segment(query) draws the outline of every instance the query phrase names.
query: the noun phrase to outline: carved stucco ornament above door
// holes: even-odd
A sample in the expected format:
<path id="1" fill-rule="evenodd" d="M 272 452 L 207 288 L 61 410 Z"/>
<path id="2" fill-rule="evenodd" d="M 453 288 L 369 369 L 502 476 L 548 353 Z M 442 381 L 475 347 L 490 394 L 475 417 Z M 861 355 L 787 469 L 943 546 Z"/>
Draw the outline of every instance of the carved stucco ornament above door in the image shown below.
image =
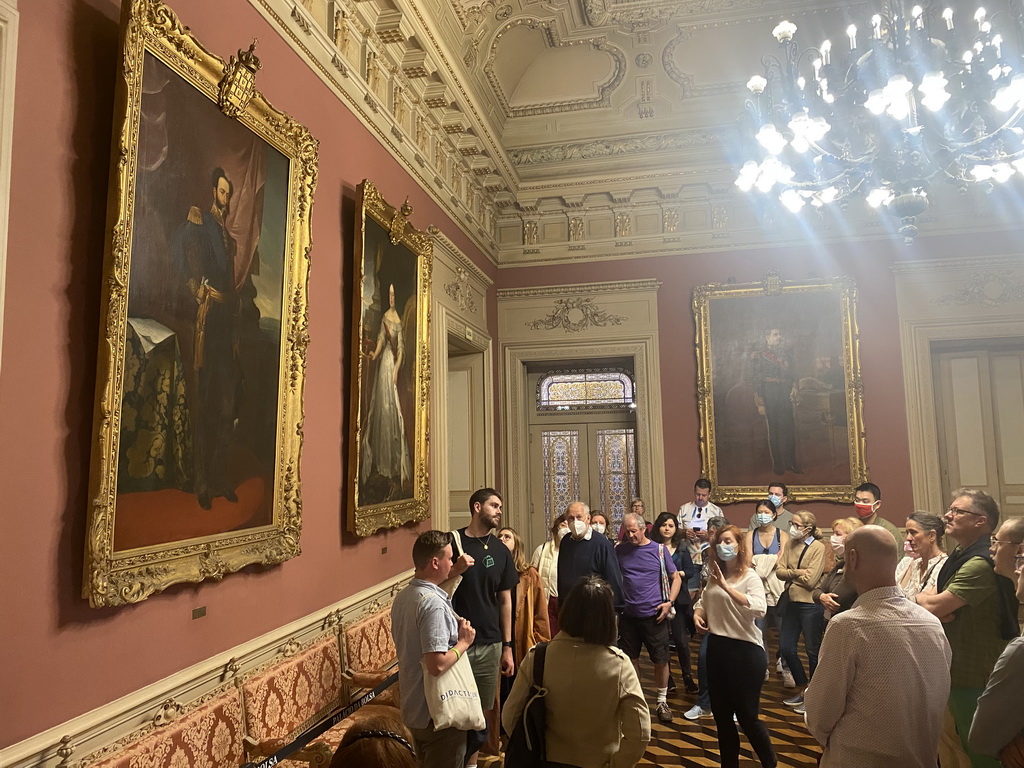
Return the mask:
<path id="1" fill-rule="evenodd" d="M 936 304 L 946 306 L 964 306 L 973 304 L 985 307 L 994 307 L 1017 301 L 1024 301 L 1024 282 L 1012 272 L 1008 270 L 997 272 L 971 274 L 970 281 L 958 290 L 932 300 Z"/>
<path id="2" fill-rule="evenodd" d="M 446 294 L 455 301 L 461 310 L 476 314 L 476 305 L 469 282 L 470 278 L 469 273 L 464 269 L 460 267 L 457 270 L 455 279 L 443 285 Z"/>
<path id="3" fill-rule="evenodd" d="M 578 333 L 592 326 L 601 327 L 612 325 L 619 325 L 628 318 L 610 313 L 596 305 L 592 297 L 577 297 L 555 300 L 555 307 L 548 315 L 526 323 L 527 327 L 536 330 L 551 330 L 560 327 L 567 333 Z"/>

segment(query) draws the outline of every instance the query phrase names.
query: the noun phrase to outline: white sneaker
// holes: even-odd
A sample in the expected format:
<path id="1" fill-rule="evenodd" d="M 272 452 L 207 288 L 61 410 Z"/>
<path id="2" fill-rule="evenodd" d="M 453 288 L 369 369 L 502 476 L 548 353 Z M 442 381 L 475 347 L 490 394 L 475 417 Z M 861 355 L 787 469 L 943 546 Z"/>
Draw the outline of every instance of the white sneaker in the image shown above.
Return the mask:
<path id="1" fill-rule="evenodd" d="M 797 687 L 794 678 L 792 674 L 789 670 L 783 670 L 782 674 L 783 680 L 783 684 L 785 688 L 793 688 Z"/>
<path id="2" fill-rule="evenodd" d="M 777 661 L 776 668 L 779 673 L 782 674 L 784 670 L 783 661 L 781 657 L 779 657 Z"/>
<path id="3" fill-rule="evenodd" d="M 769 681 L 771 677 L 770 669 L 766 669 L 764 680 Z"/>
<path id="4" fill-rule="evenodd" d="M 688 720 L 696 720 L 703 717 L 709 717 L 713 714 L 710 709 L 705 709 L 696 704 L 684 713 L 684 717 Z"/>

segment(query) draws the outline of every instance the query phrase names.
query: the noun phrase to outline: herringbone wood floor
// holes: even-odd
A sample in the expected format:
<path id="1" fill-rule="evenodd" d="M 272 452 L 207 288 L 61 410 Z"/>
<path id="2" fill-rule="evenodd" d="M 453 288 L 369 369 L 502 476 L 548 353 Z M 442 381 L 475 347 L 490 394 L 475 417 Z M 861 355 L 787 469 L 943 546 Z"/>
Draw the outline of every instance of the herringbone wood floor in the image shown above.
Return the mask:
<path id="1" fill-rule="evenodd" d="M 678 663 L 673 653 L 672 670 L 679 687 L 676 693 L 669 694 L 669 703 L 675 716 L 672 724 L 662 724 L 654 714 L 653 668 L 644 654 L 641 660 L 641 679 L 652 713 L 652 739 L 638 767 L 663 766 L 691 768 L 720 766 L 715 720 L 709 717 L 691 721 L 685 719 L 682 714 L 696 702 L 696 695 L 687 694 L 682 687 Z M 820 759 L 821 748 L 806 730 L 802 715 L 797 715 L 781 702 L 795 693 L 793 689 L 785 689 L 773 663 L 771 678 L 763 685 L 761 700 L 761 716 L 770 732 L 780 768 L 814 768 Z M 741 768 L 756 768 L 760 765 L 741 731 Z M 479 762 L 482 768 L 497 768 L 502 765 L 500 758 L 482 757 Z M 775 658 L 776 636 L 772 632 L 769 637 L 771 659 Z M 692 642 L 692 658 L 696 664 L 698 642 L 696 638 Z"/>

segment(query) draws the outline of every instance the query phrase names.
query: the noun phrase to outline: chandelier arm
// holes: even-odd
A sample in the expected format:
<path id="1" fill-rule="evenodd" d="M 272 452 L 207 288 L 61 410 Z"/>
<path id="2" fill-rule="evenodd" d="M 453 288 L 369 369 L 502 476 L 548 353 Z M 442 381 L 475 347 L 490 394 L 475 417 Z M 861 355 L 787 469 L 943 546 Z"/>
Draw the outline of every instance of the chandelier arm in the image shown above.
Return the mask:
<path id="1" fill-rule="evenodd" d="M 1010 118 L 1009 118 L 1000 126 L 986 135 L 968 142 L 951 142 L 952 146 L 965 149 L 976 146 L 991 140 L 997 134 L 1008 129 L 1015 123 L 1019 122 L 1024 114 L 1024 106 L 1018 108 Z"/>

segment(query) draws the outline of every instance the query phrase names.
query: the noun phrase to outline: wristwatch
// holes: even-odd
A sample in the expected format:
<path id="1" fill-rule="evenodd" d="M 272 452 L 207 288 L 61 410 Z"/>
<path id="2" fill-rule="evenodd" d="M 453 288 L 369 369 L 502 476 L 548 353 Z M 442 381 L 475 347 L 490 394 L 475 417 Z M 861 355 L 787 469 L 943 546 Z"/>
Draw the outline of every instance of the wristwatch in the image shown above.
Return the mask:
<path id="1" fill-rule="evenodd" d="M 512 648 L 513 645 L 512 641 L 502 641 L 502 647 L 505 648 Z"/>

